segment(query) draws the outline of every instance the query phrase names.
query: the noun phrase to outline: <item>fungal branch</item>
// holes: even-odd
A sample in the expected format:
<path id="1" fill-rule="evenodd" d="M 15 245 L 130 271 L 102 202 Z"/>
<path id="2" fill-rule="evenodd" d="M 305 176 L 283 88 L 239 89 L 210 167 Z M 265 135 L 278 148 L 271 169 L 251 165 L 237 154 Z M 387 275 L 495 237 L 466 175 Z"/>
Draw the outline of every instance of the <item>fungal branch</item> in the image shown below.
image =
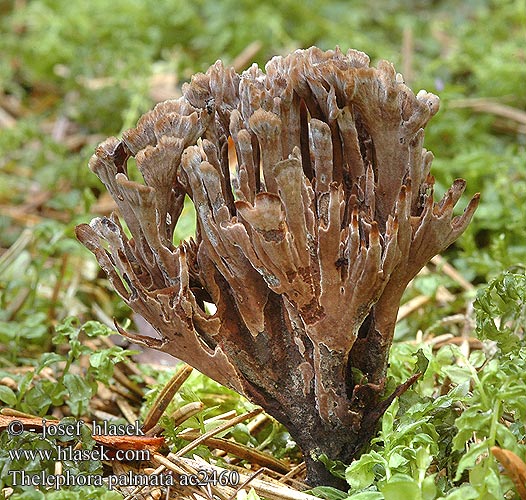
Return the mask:
<path id="1" fill-rule="evenodd" d="M 205 73 L 194 76 L 179 99 L 160 103 L 119 139 L 109 138 L 98 147 L 89 164 L 116 202 L 132 238 L 127 237 L 116 214 L 77 227 L 78 239 L 93 252 L 121 298 L 157 330 L 158 339 L 121 332 L 147 345 L 175 355 L 212 378 L 247 396 L 285 424 L 305 454 L 311 483 L 330 483 L 328 474 L 314 457 L 321 453 L 349 463 L 370 438 L 387 402 L 381 400 L 398 307 L 407 284 L 432 257 L 446 248 L 465 230 L 477 206 L 478 195 L 473 198 L 462 215 L 452 216 L 466 183 L 457 179 L 439 202 L 433 200 L 432 154 L 423 148 L 424 127 L 438 109 L 438 98 L 422 90 L 415 96 L 387 61 L 370 68 L 368 56 L 359 51 L 323 51 L 313 48 L 270 60 L 263 72 L 255 65 L 240 75 L 218 62 Z M 172 238 L 187 195 L 194 204 L 197 216 L 196 236 L 175 247 Z M 144 183 L 130 180 L 128 158 L 133 157 Z M 355 381 L 352 368 L 357 368 L 364 376 Z M 215 304 L 214 314 L 207 312 L 206 303 Z"/>

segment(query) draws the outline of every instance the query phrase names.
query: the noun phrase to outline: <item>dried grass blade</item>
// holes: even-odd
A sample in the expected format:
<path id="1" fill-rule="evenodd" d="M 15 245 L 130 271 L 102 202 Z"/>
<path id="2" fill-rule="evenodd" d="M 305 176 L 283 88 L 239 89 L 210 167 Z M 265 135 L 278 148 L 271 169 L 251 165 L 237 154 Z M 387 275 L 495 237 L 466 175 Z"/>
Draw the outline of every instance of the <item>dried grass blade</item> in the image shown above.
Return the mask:
<path id="1" fill-rule="evenodd" d="M 289 466 L 271 456 L 249 447 L 223 438 L 209 438 L 204 442 L 208 447 L 225 451 L 251 463 L 259 465 L 283 474 L 290 472 Z M 195 431 L 186 432 L 178 435 L 186 440 L 191 440 L 198 439 L 200 436 L 199 432 Z"/>
<path id="2" fill-rule="evenodd" d="M 521 458 L 511 451 L 495 446 L 491 447 L 491 452 L 504 468 L 514 483 L 520 496 L 521 500 L 526 500 L 526 464 Z"/>
<path id="3" fill-rule="evenodd" d="M 177 372 L 161 391 L 156 400 L 152 405 L 144 421 L 143 430 L 146 432 L 156 425 L 172 399 L 181 386 L 188 378 L 192 372 L 193 368 L 185 364 L 182 369 L 178 370 Z"/>

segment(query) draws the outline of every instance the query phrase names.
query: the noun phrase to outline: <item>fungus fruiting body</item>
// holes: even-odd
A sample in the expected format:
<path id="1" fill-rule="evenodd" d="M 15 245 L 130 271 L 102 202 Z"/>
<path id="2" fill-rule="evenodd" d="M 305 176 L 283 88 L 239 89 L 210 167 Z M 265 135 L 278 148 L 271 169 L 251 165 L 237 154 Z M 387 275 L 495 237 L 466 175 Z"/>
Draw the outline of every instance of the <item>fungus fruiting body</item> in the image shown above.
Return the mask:
<path id="1" fill-rule="evenodd" d="M 320 454 L 349 463 L 369 440 L 381 415 L 395 396 L 407 388 L 412 379 L 391 394 L 384 394 L 387 361 L 400 301 L 407 284 L 432 257 L 450 245 L 467 227 L 479 199 L 475 195 L 462 215 L 453 216 L 453 209 L 464 190 L 465 182 L 457 179 L 439 202 L 433 200 L 432 154 L 423 148 L 424 127 L 438 109 L 438 98 L 422 90 L 415 96 L 387 61 L 370 68 L 368 56 L 356 50 L 324 52 L 314 47 L 270 60 L 263 71 L 255 65 L 240 75 L 218 62 L 183 86 L 183 97 L 159 104 L 119 139 L 109 138 L 98 147 L 89 164 L 111 193 L 132 237 L 127 237 L 116 215 L 77 226 L 78 239 L 93 252 L 121 298 L 156 329 L 159 338 L 132 335 L 135 340 L 178 357 L 219 382 L 243 394 L 285 425 L 304 453 L 310 482 L 317 485 L 334 482 L 317 458 Z M 186 195 L 195 204 L 196 236 L 175 246 L 172 238 Z M 128 174 L 128 159 L 133 156 L 144 183 L 133 182 Z M 213 314 L 205 304 L 214 304 Z"/>

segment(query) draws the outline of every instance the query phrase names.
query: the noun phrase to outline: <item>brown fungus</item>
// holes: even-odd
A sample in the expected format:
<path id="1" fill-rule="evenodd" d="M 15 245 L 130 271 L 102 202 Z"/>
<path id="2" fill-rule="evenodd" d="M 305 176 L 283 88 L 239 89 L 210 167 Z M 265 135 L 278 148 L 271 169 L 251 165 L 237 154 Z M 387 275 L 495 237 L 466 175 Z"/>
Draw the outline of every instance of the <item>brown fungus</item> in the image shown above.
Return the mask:
<path id="1" fill-rule="evenodd" d="M 272 59 L 263 72 L 255 65 L 240 75 L 218 63 L 183 87 L 183 97 L 157 105 L 119 140 L 111 137 L 99 146 L 89 165 L 106 185 L 130 231 L 129 240 L 116 219 L 97 219 L 77 227 L 77 237 L 96 257 L 122 299 L 155 328 L 160 338 L 133 337 L 145 344 L 177 356 L 210 377 L 245 395 L 285 425 L 304 453 L 311 484 L 336 484 L 316 457 L 323 453 L 346 464 L 359 455 L 390 401 L 408 387 L 412 379 L 382 400 L 388 356 L 401 297 L 408 283 L 432 257 L 450 245 L 466 229 L 478 203 L 476 195 L 461 216 L 452 216 L 466 183 L 458 179 L 438 203 L 433 200 L 432 154 L 423 149 L 424 127 L 438 109 L 438 97 L 422 91 L 415 96 L 387 61 L 370 68 L 368 56 L 352 49 L 346 53 L 312 48 Z M 174 246 L 172 236 L 186 195 L 193 201 L 197 215 L 196 239 Z M 145 184 L 128 179 L 127 159 L 134 155 Z M 204 308 L 203 299 L 215 305 L 213 315 Z M 364 377 L 354 381 L 352 367 L 359 369 Z"/>

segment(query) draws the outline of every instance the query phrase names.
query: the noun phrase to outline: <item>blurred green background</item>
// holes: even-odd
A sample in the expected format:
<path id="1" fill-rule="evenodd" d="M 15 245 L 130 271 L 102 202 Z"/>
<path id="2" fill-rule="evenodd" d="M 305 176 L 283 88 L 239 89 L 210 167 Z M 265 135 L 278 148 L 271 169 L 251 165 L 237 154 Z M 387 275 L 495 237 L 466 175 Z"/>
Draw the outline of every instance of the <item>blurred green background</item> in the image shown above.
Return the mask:
<path id="1" fill-rule="evenodd" d="M 477 291 L 506 268 L 524 274 L 526 253 L 526 0 L 420 0 L 351 1 L 173 0 L 0 0 L 0 368 L 11 371 L 32 366 L 37 371 L 51 363 L 60 365 L 75 344 L 79 350 L 79 324 L 94 319 L 111 326 L 113 316 L 126 327 L 131 313 L 115 294 L 90 253 L 74 237 L 74 225 L 111 212 L 115 205 L 87 164 L 97 144 L 110 135 L 118 136 L 158 101 L 179 96 L 182 83 L 220 59 L 241 71 L 255 62 L 262 66 L 272 56 L 315 45 L 324 49 L 355 48 L 368 53 L 374 66 L 382 58 L 392 62 L 415 92 L 422 88 L 441 96 L 441 110 L 428 124 L 425 146 L 435 154 L 432 172 L 437 179 L 437 197 L 458 177 L 466 178 L 468 187 L 459 211 L 476 191 L 482 193 L 481 204 L 467 233 L 413 281 L 404 298 L 404 319 L 397 324 L 397 339 L 414 340 L 449 333 L 471 337 L 474 332 L 473 300 Z M 32 376 L 28 371 L 24 389 L 0 391 L 0 401 L 41 415 L 75 397 L 86 405 L 98 386 L 70 390 L 44 379 L 27 391 Z M 518 315 L 517 332 L 524 332 L 524 286 L 515 288 L 500 302 L 493 289 L 502 282 L 498 280 L 479 296 L 479 307 L 492 317 L 485 324 L 497 338 L 508 338 L 494 325 L 508 325 L 509 316 L 494 314 L 493 307 L 509 309 Z M 436 421 L 445 429 L 438 441 L 444 461 L 458 461 L 464 450 L 465 436 L 461 434 L 453 455 L 450 446 L 458 401 Z M 454 364 L 448 350 L 433 360 L 427 385 L 464 381 L 470 378 L 457 365 L 440 377 L 438 367 Z M 414 359 L 410 345 L 398 342 L 393 349 L 391 374 L 401 382 L 410 377 Z M 523 377 L 524 358 L 510 358 L 496 370 L 488 392 L 492 397 L 519 372 Z M 468 402 L 474 424 L 465 424 L 466 435 L 473 436 L 472 427 L 486 425 L 494 435 L 498 414 Z M 187 237 L 194 223 L 189 209 L 178 224 L 176 238 Z M 470 460 L 479 463 L 481 485 L 487 480 L 489 460 L 481 461 L 473 453 Z M 517 437 L 510 446 L 525 442 L 522 427 L 513 424 Z M 286 445 L 274 435 L 270 446 L 275 454 Z M 524 409 L 524 384 L 519 382 L 516 397 Z M 410 428 L 414 416 L 404 407 L 402 414 Z M 447 498 L 470 498 L 463 489 Z M 403 438 L 403 432 L 388 432 L 394 441 Z M 112 366 L 116 358 L 96 351 Z M 497 475 L 494 465 L 494 484 L 509 480 Z M 443 491 L 453 486 L 454 468 Z M 63 391 L 51 401 L 52 386 Z M 428 436 L 415 427 L 416 437 Z M 98 379 L 108 382 L 108 373 Z M 213 405 L 220 396 L 212 394 Z"/>
<path id="2" fill-rule="evenodd" d="M 219 58 L 243 71 L 253 62 L 263 65 L 273 55 L 287 53 L 299 47 L 356 48 L 369 54 L 374 65 L 381 59 L 391 60 L 415 92 L 422 88 L 441 96 L 441 110 L 428 126 L 425 145 L 436 154 L 432 171 L 437 178 L 439 196 L 457 176 L 467 178 L 468 188 L 464 202 L 475 192 L 482 192 L 482 203 L 468 232 L 444 256 L 466 280 L 478 286 L 509 266 L 521 266 L 526 260 L 526 91 L 526 4 L 525 0 L 421 1 L 400 0 L 357 2 L 313 0 L 296 1 L 216 0 L 125 0 L 103 1 L 63 0 L 0 1 L 0 287 L 0 332 L 25 325 L 37 339 L 61 318 L 73 314 L 88 318 L 126 317 L 129 313 L 113 294 L 90 256 L 73 238 L 74 225 L 111 210 L 113 206 L 98 180 L 86 166 L 95 146 L 108 135 L 119 135 L 159 100 L 178 96 L 180 87 L 194 72 L 203 71 Z M 425 330 L 445 315 L 464 309 L 471 291 L 431 265 L 431 274 L 417 277 L 406 298 L 423 295 L 433 299 L 419 312 L 400 324 L 399 337 Z M 435 308 L 440 287 L 449 289 L 450 295 Z M 182 219 L 178 236 L 185 236 L 193 222 Z"/>

